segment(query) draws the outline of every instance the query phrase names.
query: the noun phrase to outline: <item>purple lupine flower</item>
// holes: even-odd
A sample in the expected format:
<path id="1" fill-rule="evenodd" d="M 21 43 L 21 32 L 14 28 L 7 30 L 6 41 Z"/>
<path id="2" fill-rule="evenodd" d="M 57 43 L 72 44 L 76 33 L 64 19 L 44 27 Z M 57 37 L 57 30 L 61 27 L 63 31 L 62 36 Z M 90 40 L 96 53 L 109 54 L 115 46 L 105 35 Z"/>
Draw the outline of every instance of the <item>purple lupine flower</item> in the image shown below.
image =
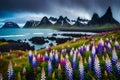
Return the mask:
<path id="1" fill-rule="evenodd" d="M 94 63 L 95 58 L 96 50 L 95 46 L 93 44 L 91 56 L 92 60 L 92 63 Z"/>
<path id="2" fill-rule="evenodd" d="M 10 60 L 8 67 L 8 71 L 6 72 L 8 72 L 7 76 L 8 80 L 14 79 L 14 72 L 12 64 L 12 62 Z"/>
<path id="3" fill-rule="evenodd" d="M 112 49 L 112 47 L 110 43 L 109 44 L 108 42 L 107 47 L 110 52 Z"/>
<path id="4" fill-rule="evenodd" d="M 92 66 L 92 60 L 90 56 L 89 55 L 88 64 L 88 69 L 91 70 Z"/>
<path id="5" fill-rule="evenodd" d="M 48 62 L 48 74 L 52 74 L 52 63 L 50 59 Z"/>
<path id="6" fill-rule="evenodd" d="M 101 78 L 102 76 L 101 74 L 101 70 L 99 60 L 96 54 L 94 64 L 94 71 L 97 77 L 97 78 Z"/>
<path id="7" fill-rule="evenodd" d="M 52 51 L 49 56 L 49 58 L 52 62 L 53 60 L 53 56 Z"/>
<path id="8" fill-rule="evenodd" d="M 117 61 L 116 66 L 116 70 L 117 74 L 119 74 L 120 76 L 120 61 Z"/>
<path id="9" fill-rule="evenodd" d="M 68 54 L 70 51 L 70 45 L 68 45 L 67 50 Z"/>
<path id="10" fill-rule="evenodd" d="M 33 55 L 32 56 L 32 51 L 29 51 L 28 57 L 29 61 L 29 63 L 32 63 Z"/>
<path id="11" fill-rule="evenodd" d="M 76 66 L 76 52 L 73 56 L 72 65 L 73 70 L 75 70 Z"/>
<path id="12" fill-rule="evenodd" d="M 32 65 L 33 69 L 35 69 L 37 65 L 37 61 L 35 56 L 33 56 Z"/>
<path id="13" fill-rule="evenodd" d="M 46 80 L 45 71 L 43 66 L 41 73 L 41 80 Z"/>
<path id="14" fill-rule="evenodd" d="M 117 63 L 118 59 L 118 58 L 115 48 L 114 48 L 112 52 L 112 63 L 115 64 Z"/>
<path id="15" fill-rule="evenodd" d="M 104 49 L 104 42 L 101 38 L 99 42 L 98 41 L 97 52 L 101 54 L 102 54 Z"/>
<path id="16" fill-rule="evenodd" d="M 68 78 L 68 80 L 73 80 L 73 73 L 71 64 L 69 60 L 67 58 L 65 68 L 66 74 Z"/>
<path id="17" fill-rule="evenodd" d="M 114 43 L 116 49 L 119 49 L 120 47 L 118 41 L 115 41 L 115 45 Z"/>
<path id="18" fill-rule="evenodd" d="M 58 53 L 55 53 L 55 63 L 58 64 L 59 62 L 59 60 Z"/>
<path id="19" fill-rule="evenodd" d="M 66 50 L 63 46 L 61 52 L 62 54 L 66 53 Z"/>
<path id="20" fill-rule="evenodd" d="M 48 53 L 46 52 L 44 56 L 45 61 L 48 61 L 49 59 Z"/>
<path id="21" fill-rule="evenodd" d="M 112 64 L 110 59 L 107 53 L 106 56 L 106 68 L 107 72 L 111 74 L 112 72 Z"/>
<path id="22" fill-rule="evenodd" d="M 79 80 L 84 80 L 85 79 L 84 76 L 84 68 L 82 59 L 82 55 L 80 58 L 79 65 L 79 73 L 80 77 Z"/>
<path id="23" fill-rule="evenodd" d="M 110 39 L 106 38 L 105 43 L 108 44 L 109 40 Z"/>

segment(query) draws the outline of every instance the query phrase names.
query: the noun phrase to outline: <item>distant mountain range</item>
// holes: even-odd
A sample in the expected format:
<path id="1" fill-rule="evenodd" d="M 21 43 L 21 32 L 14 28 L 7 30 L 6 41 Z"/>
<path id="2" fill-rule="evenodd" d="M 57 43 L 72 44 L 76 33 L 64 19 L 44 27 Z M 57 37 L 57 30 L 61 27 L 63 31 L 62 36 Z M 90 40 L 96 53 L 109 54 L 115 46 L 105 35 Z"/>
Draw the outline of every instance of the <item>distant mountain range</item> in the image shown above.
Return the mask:
<path id="1" fill-rule="evenodd" d="M 66 27 L 75 26 L 79 27 L 86 26 L 97 25 L 112 24 L 119 24 L 119 22 L 114 19 L 112 13 L 111 7 L 110 6 L 102 17 L 98 17 L 100 16 L 96 13 L 94 13 L 91 19 L 92 20 L 82 19 L 79 17 L 78 16 L 77 20 L 71 20 L 66 16 L 67 17 L 60 16 L 58 19 L 54 17 L 49 17 L 51 18 L 46 17 L 46 16 L 41 19 L 41 21 L 39 21 L 31 20 L 26 22 L 23 28 L 32 28 L 36 27 L 37 28 L 39 26 L 58 26 L 63 27 L 61 26 Z M 7 27 L 11 28 L 16 27 L 14 28 L 18 27 L 17 28 L 19 27 L 16 23 L 12 22 L 8 22 L 4 24 L 3 27 L 4 28 L 9 28 Z"/>

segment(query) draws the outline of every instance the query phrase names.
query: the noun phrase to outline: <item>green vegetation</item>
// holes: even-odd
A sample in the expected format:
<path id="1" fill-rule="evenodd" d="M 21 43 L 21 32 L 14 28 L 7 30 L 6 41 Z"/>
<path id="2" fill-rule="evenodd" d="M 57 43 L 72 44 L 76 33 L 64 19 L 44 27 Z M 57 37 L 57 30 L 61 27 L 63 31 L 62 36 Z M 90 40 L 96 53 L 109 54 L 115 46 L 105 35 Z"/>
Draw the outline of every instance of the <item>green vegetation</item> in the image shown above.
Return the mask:
<path id="1" fill-rule="evenodd" d="M 48 75 L 47 72 L 47 62 L 42 62 L 39 64 L 38 65 L 35 72 L 33 73 L 33 68 L 32 70 L 31 66 L 28 61 L 28 51 L 24 52 L 25 51 L 17 50 L 19 51 L 4 52 L 0 54 L 2 54 L 2 58 L 0 58 L 0 73 L 2 73 L 4 78 L 6 79 L 7 72 L 8 68 L 8 62 L 11 61 L 12 61 L 15 74 L 15 76 L 18 76 L 14 78 L 16 79 L 14 80 L 21 80 L 19 79 L 25 80 L 24 75 L 23 77 L 19 74 L 23 72 L 22 71 L 25 66 L 26 70 L 26 73 L 27 71 L 26 75 L 31 76 L 31 74 L 34 74 L 33 76 L 34 76 L 39 79 L 40 79 L 42 67 L 46 68 L 45 69 L 46 76 L 48 76 L 47 79 L 48 80 L 54 80 L 55 78 L 61 80 L 63 79 L 66 80 L 67 78 L 64 72 L 65 71 L 62 65 L 62 72 L 60 75 L 57 70 L 57 66 L 55 65 L 53 65 L 54 73 L 53 71 L 52 75 Z M 98 42 L 101 37 L 104 41 L 106 38 L 110 38 L 109 39 L 113 37 L 117 40 L 120 45 L 120 31 L 113 31 L 100 34 L 102 33 L 93 36 L 89 36 L 85 38 L 85 37 L 78 38 L 76 41 L 72 40 L 62 44 L 55 46 L 51 47 L 51 49 L 57 50 L 59 52 L 61 51 L 62 47 L 67 48 L 68 45 L 70 45 L 70 47 L 75 49 L 83 45 L 84 44 L 88 45 L 88 43 L 89 45 L 92 39 L 96 41 L 95 42 L 96 46 Z M 113 79 L 114 80 L 119 80 L 120 76 L 115 73 L 115 65 L 114 67 L 113 65 L 113 70 L 114 72 L 111 74 L 106 73 L 105 66 L 105 61 L 104 59 L 106 55 L 102 55 L 98 54 L 98 57 L 100 61 L 100 65 L 102 70 L 103 75 L 101 79 L 101 80 L 105 80 L 105 79 L 109 80 Z M 82 55 L 83 59 L 83 63 L 85 70 L 85 74 L 86 80 L 96 79 L 99 80 L 95 75 L 96 74 L 92 71 L 88 71 L 87 69 L 87 65 L 86 61 L 88 61 L 88 57 L 90 56 L 91 52 L 89 51 L 90 52 L 86 52 Z M 76 68 L 76 69 L 73 73 L 75 79 L 78 80 L 79 76 L 78 72 L 78 68 Z M 46 53 L 46 50 L 44 49 L 42 49 L 37 51 L 37 54 L 41 54 L 42 55 Z M 110 53 L 112 52 L 107 50 L 107 52 L 111 60 L 111 58 L 112 54 Z M 118 59 L 120 59 L 120 50 L 117 50 Z M 79 62 L 79 58 L 77 58 L 77 66 Z M 72 57 L 69 57 L 70 62 L 72 61 Z M 66 54 L 71 55 L 68 53 L 64 54 L 63 56 L 64 58 Z M 115 43 L 112 43 L 112 47 L 114 44 Z M 20 56 L 18 55 L 19 53 L 20 55 Z M 33 52 L 34 54 L 34 51 Z"/>

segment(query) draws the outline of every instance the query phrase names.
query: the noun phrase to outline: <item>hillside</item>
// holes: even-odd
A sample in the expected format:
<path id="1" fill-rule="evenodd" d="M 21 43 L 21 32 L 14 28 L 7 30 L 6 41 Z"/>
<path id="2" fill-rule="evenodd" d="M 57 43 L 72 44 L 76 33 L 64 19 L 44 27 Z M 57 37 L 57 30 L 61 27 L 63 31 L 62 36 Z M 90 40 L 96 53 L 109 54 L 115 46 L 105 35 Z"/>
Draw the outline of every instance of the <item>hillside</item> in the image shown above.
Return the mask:
<path id="1" fill-rule="evenodd" d="M 116 30 L 116 31 L 100 33 L 93 36 L 81 37 L 59 45 L 51 47 L 51 48 L 42 49 L 35 52 L 33 50 L 32 52 L 28 51 L 25 52 L 20 50 L 16 51 L 10 51 L 9 53 L 5 52 L 0 54 L 0 63 L 1 61 L 0 68 L 0 73 L 2 73 L 5 80 L 7 77 L 8 65 L 9 63 L 9 66 L 13 66 L 10 69 L 14 71 L 14 72 L 15 73 L 10 75 L 14 75 L 14 80 L 21 80 L 18 78 L 21 78 L 23 80 L 27 80 L 42 79 L 46 78 L 48 80 L 53 80 L 57 79 L 60 80 L 62 79 L 67 80 L 67 79 L 71 80 L 71 79 L 75 80 L 82 79 L 82 78 L 87 80 L 94 79 L 92 80 L 96 79 L 105 80 L 105 79 L 109 80 L 113 79 L 115 80 L 119 80 L 120 76 L 118 75 L 120 75 L 119 70 L 120 72 L 120 61 L 119 63 L 120 55 L 120 45 L 119 47 L 120 41 L 120 30 Z M 94 64 L 93 63 L 89 63 L 93 66 L 88 66 L 90 59 L 93 59 L 93 58 L 89 56 L 94 55 Z M 98 52 L 94 52 L 95 48 L 96 45 L 96 51 Z M 106 62 L 107 61 L 111 64 L 107 64 Z M 78 49 L 78 53 L 77 54 L 76 49 Z M 82 72 L 81 71 L 79 75 L 79 70 L 83 71 Z M 75 51 L 75 53 L 72 53 L 72 51 Z M 33 60 L 31 63 L 31 59 L 33 58 Z M 104 48 L 102 47 L 103 45 L 104 43 Z M 65 71 L 68 69 L 68 72 Z M 75 58 L 75 54 L 77 55 Z M 105 65 L 107 65 L 107 69 L 106 67 Z M 111 67 L 112 64 L 112 68 L 108 68 Z M 117 66 L 119 67 L 116 68 L 116 65 Z M 29 56 L 33 55 L 32 56 L 32 57 Z M 57 57 L 57 58 L 55 57 L 56 55 Z M 47 60 L 50 59 L 50 61 Z M 58 60 L 58 62 L 55 61 Z M 94 46 L 92 47 L 89 46 Z M 72 70 L 73 72 L 70 71 Z M 52 64 L 51 63 L 52 60 Z M 4 68 L 3 66 L 4 64 Z M 117 72 L 116 71 L 117 68 Z"/>

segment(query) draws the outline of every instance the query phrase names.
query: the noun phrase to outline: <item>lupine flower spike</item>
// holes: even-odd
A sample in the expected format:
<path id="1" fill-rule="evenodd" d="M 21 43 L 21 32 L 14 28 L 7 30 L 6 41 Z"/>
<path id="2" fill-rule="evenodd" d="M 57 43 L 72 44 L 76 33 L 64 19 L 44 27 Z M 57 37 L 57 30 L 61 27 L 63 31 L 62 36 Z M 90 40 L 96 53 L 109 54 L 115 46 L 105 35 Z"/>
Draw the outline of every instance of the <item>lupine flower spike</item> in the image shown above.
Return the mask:
<path id="1" fill-rule="evenodd" d="M 76 60 L 76 53 L 74 53 L 72 63 L 72 65 L 73 71 L 76 67 L 76 63 L 77 65 Z"/>
<path id="2" fill-rule="evenodd" d="M 29 59 L 29 63 L 32 63 L 33 55 L 32 56 L 32 51 L 29 51 L 28 57 Z"/>
<path id="3" fill-rule="evenodd" d="M 14 79 L 14 72 L 12 64 L 12 62 L 10 60 L 8 67 L 8 77 L 7 75 L 8 79 L 9 80 Z"/>
<path id="4" fill-rule="evenodd" d="M 88 64 L 88 69 L 91 70 L 92 66 L 92 60 L 90 56 L 89 55 Z"/>
<path id="5" fill-rule="evenodd" d="M 118 58 L 115 48 L 114 48 L 112 52 L 112 63 L 115 64 L 117 63 L 118 59 Z"/>
<path id="6" fill-rule="evenodd" d="M 82 57 L 80 57 L 79 66 L 79 71 L 80 79 L 78 80 L 84 80 L 84 68 L 83 64 Z"/>
<path id="7" fill-rule="evenodd" d="M 120 75 L 120 62 L 119 60 L 116 64 L 116 73 Z"/>
<path id="8" fill-rule="evenodd" d="M 65 68 L 66 74 L 68 78 L 68 80 L 73 80 L 73 73 L 71 64 L 69 60 L 67 58 Z"/>
<path id="9" fill-rule="evenodd" d="M 33 69 L 35 69 L 37 65 L 37 61 L 35 56 L 33 56 L 32 65 Z"/>
<path id="10" fill-rule="evenodd" d="M 50 59 L 48 62 L 48 74 L 52 74 L 52 64 Z"/>
<path id="11" fill-rule="evenodd" d="M 96 54 L 94 64 L 94 70 L 97 77 L 97 78 L 101 78 L 102 77 L 101 72 L 101 70 L 99 60 Z"/>
<path id="12" fill-rule="evenodd" d="M 46 80 L 45 71 L 44 72 L 44 68 L 43 66 L 41 73 L 41 80 Z"/>
<path id="13" fill-rule="evenodd" d="M 111 74 L 112 72 L 112 64 L 110 59 L 107 53 L 106 56 L 106 68 L 107 72 Z"/>

